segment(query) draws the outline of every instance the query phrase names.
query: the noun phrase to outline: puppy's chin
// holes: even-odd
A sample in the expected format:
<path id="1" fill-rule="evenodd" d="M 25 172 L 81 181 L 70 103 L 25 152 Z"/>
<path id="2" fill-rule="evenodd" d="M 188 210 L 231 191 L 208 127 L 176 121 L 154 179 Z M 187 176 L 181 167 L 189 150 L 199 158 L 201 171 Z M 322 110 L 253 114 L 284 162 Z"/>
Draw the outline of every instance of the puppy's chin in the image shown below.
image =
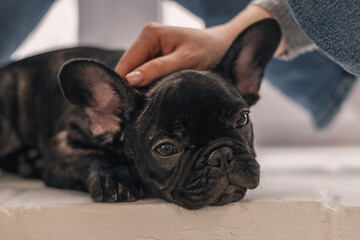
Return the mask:
<path id="1" fill-rule="evenodd" d="M 230 184 L 220 194 L 216 194 L 208 197 L 201 196 L 195 197 L 191 197 L 183 195 L 180 198 L 180 195 L 177 195 L 175 199 L 173 197 L 170 201 L 186 209 L 191 210 L 196 210 L 209 206 L 219 206 L 223 205 L 243 199 L 246 193 L 247 189 L 243 187 L 232 185 Z"/>
<path id="2" fill-rule="evenodd" d="M 211 203 L 209 204 L 215 206 L 219 206 L 227 204 L 233 202 L 238 201 L 244 198 L 246 193 L 247 189 L 243 187 L 233 185 L 229 185 L 221 195 Z"/>

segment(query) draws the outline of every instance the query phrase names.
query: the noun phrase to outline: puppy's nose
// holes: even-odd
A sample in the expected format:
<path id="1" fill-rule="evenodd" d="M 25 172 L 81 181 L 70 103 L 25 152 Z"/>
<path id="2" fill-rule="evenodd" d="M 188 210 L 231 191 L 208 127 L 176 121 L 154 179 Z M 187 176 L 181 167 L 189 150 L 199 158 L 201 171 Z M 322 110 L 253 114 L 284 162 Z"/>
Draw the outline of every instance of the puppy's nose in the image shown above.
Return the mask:
<path id="1" fill-rule="evenodd" d="M 208 159 L 207 158 L 207 162 L 210 166 L 219 168 L 221 167 L 221 163 L 225 163 L 226 164 L 230 163 L 233 159 L 234 158 L 233 151 L 231 148 L 227 147 L 222 147 L 218 149 L 217 149 L 211 153 Z"/>

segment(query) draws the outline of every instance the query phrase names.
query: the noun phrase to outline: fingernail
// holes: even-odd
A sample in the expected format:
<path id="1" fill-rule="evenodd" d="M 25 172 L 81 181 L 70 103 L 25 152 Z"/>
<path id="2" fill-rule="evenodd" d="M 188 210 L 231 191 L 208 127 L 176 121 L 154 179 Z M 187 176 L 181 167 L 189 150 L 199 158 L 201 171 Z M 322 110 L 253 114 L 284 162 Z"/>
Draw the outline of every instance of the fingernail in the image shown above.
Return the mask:
<path id="1" fill-rule="evenodd" d="M 125 76 L 126 80 L 132 85 L 136 85 L 144 81 L 144 77 L 142 73 L 139 71 L 135 71 L 130 73 Z"/>

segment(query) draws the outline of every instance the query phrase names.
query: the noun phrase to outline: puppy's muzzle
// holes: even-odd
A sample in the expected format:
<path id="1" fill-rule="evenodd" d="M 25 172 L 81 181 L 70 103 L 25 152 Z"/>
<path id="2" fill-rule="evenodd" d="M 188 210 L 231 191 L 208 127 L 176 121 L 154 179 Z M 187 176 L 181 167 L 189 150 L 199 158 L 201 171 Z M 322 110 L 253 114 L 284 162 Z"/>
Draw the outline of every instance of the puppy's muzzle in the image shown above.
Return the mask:
<path id="1" fill-rule="evenodd" d="M 207 164 L 213 167 L 226 170 L 229 168 L 231 162 L 233 161 L 234 157 L 233 150 L 229 147 L 222 147 L 217 149 L 216 149 L 212 152 L 207 160 Z"/>
<path id="2" fill-rule="evenodd" d="M 205 159 L 206 164 L 212 168 L 220 174 L 227 176 L 230 184 L 243 187 L 250 189 L 254 188 L 258 185 L 259 175 L 259 166 L 254 157 L 245 151 L 240 150 L 235 146 L 223 145 L 221 146 L 214 146 L 209 150 L 205 156 L 206 160 Z"/>

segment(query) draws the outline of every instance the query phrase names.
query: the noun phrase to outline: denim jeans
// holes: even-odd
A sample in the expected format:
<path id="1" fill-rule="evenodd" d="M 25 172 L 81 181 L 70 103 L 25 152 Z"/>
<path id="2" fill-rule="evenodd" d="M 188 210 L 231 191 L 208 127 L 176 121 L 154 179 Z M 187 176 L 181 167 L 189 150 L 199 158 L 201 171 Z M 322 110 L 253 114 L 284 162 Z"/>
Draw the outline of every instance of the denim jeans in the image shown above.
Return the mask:
<path id="1" fill-rule="evenodd" d="M 325 128 L 331 121 L 338 112 L 342 104 L 346 98 L 356 79 L 356 77 L 346 71 L 336 63 L 319 51 L 312 51 L 304 54 L 290 61 L 285 61 L 274 59 L 268 64 L 265 74 L 265 78 L 289 97 L 309 111 L 314 121 L 315 126 L 319 129 Z M 244 0 L 177 0 L 175 1 L 203 19 L 207 27 L 224 23 L 232 18 L 248 5 L 250 1 Z M 296 16 L 300 16 L 303 22 L 309 21 L 308 16 L 313 2 L 322 2 L 324 1 L 303 0 L 305 1 L 292 0 L 288 0 L 290 9 L 293 5 L 296 10 Z M 360 18 L 354 19 L 347 19 L 345 18 L 341 24 L 345 33 L 348 28 L 346 27 L 349 21 L 353 22 L 360 23 Z M 353 30 L 353 36 L 360 34 L 359 28 Z M 306 11 L 302 11 L 302 5 L 306 2 L 308 7 Z M 326 19 L 330 18 L 326 12 L 320 14 Z M 338 63 L 342 63 L 347 56 L 343 56 Z M 360 36 L 357 40 L 357 49 L 359 49 L 359 42 Z M 315 16 L 320 13 L 313 12 L 311 13 Z M 314 24 L 311 29 L 318 27 Z M 359 60 L 360 53 L 356 56 Z M 360 70 L 359 64 L 356 69 Z M 354 44 L 348 46 L 356 47 Z M 358 0 L 353 0 L 354 4 Z M 349 41 L 354 39 L 347 39 Z"/>
<path id="2" fill-rule="evenodd" d="M 0 40 L 0 66 L 5 64 L 10 61 L 10 56 L 17 48 L 23 41 L 27 36 L 36 26 L 49 9 L 54 0 L 0 0 L 0 31 L 1 35 Z"/>
<path id="3" fill-rule="evenodd" d="M 286 0 L 287 6 L 297 23 L 310 39 L 328 56 L 340 65 L 346 70 L 356 75 L 360 76 L 360 0 L 348 0 L 344 1 L 336 0 L 319 1 L 309 0 Z"/>

